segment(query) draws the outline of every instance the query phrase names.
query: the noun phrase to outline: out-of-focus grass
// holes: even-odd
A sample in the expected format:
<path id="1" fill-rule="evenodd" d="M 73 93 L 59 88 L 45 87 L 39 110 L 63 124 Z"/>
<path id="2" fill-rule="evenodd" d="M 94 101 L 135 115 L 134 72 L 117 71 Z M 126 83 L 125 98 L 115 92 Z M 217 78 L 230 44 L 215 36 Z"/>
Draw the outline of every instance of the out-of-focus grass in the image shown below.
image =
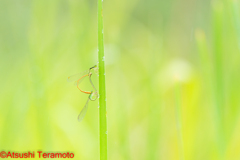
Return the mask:
<path id="1" fill-rule="evenodd" d="M 223 67 L 223 31 L 222 33 L 223 27 L 223 7 L 221 2 L 217 3 L 217 2 L 213 4 L 213 54 L 213 58 L 214 76 L 213 80 L 214 88 L 214 95 L 215 102 L 214 104 L 216 108 L 215 112 L 215 118 L 217 131 L 217 135 L 219 152 L 220 156 L 219 159 L 225 159 L 225 149 L 226 143 L 224 125 L 225 127 L 224 121 L 225 101 L 223 81 L 224 72 Z"/>
<path id="2" fill-rule="evenodd" d="M 109 159 L 119 160 L 124 159 L 140 160 L 151 159 L 179 159 L 178 134 L 176 127 L 175 104 L 174 94 L 175 86 L 174 75 L 179 74 L 181 83 L 181 108 L 182 136 L 184 147 L 184 155 L 186 160 L 219 159 L 239 159 L 240 140 L 238 134 L 240 129 L 239 108 L 239 72 L 240 64 L 238 23 L 239 11 L 239 2 L 235 0 L 213 3 L 209 1 L 149 1 L 135 0 L 131 1 L 123 0 L 121 1 L 104 1 L 104 14 L 106 67 L 106 72 L 108 116 L 108 151 Z M 0 5 L 0 70 L 2 76 L 0 80 L 0 149 L 7 151 L 35 151 L 40 150 L 47 151 L 70 151 L 75 153 L 75 159 L 99 159 L 98 124 L 98 102 L 89 103 L 88 113 L 82 122 L 78 124 L 77 117 L 82 107 L 85 103 L 87 96 L 80 93 L 73 84 L 67 84 L 66 77 L 85 70 L 97 63 L 97 1 L 58 0 L 44 1 L 37 0 L 31 1 L 1 0 Z"/>

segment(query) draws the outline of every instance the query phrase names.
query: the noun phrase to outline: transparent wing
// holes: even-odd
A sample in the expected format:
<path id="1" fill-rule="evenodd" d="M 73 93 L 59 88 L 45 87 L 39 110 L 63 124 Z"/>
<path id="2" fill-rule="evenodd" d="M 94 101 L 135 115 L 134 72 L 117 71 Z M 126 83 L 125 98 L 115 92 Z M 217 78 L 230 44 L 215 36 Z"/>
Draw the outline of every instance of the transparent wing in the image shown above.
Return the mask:
<path id="1" fill-rule="evenodd" d="M 82 77 L 87 74 L 88 74 L 88 70 L 85 71 L 74 75 L 68 77 L 67 80 L 69 82 L 73 82 L 74 80 L 74 85 L 76 85 L 76 86 L 82 82 L 87 76 L 86 77 Z"/>
<path id="2" fill-rule="evenodd" d="M 82 77 L 83 76 L 87 74 L 88 74 L 89 71 L 87 70 L 85 71 L 84 71 L 80 73 L 72 75 L 67 78 L 68 82 L 71 82 L 76 81 Z"/>
<path id="3" fill-rule="evenodd" d="M 89 97 L 84 107 L 78 116 L 78 120 L 80 123 L 85 116 L 88 108 Z"/>
<path id="4" fill-rule="evenodd" d="M 77 86 L 85 79 L 87 79 L 85 78 L 89 76 L 86 76 L 82 78 L 80 77 L 82 79 L 79 80 L 78 78 L 74 83 L 74 85 Z"/>
<path id="5" fill-rule="evenodd" d="M 72 82 L 75 81 L 75 82 L 83 76 L 89 73 L 89 70 L 85 70 L 87 71 L 84 71 L 80 73 L 72 75 L 67 78 L 68 82 Z M 90 72 L 93 73 L 94 73 L 98 75 L 98 68 L 96 64 L 95 66 L 91 67 Z"/>

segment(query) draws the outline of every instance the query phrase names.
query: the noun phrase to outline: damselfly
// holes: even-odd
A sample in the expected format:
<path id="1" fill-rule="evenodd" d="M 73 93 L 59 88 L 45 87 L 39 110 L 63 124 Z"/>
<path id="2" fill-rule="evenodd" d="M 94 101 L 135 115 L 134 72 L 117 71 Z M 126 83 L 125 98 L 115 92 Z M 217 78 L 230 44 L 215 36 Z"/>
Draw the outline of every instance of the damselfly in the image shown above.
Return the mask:
<path id="1" fill-rule="evenodd" d="M 87 101 L 85 105 L 81 111 L 78 117 L 78 121 L 80 122 L 85 116 L 88 108 L 88 104 L 89 100 L 94 101 L 98 98 L 98 93 L 95 87 L 92 82 L 91 77 L 93 73 L 93 72 L 97 72 L 98 68 L 97 69 L 97 65 L 94 66 L 90 68 L 89 69 L 89 70 L 82 72 L 78 74 L 73 75 L 68 77 L 68 81 L 70 82 L 75 81 L 74 83 L 77 87 L 82 93 L 89 94 Z M 93 88 L 93 90 L 91 91 L 83 91 L 79 86 L 79 85 L 87 76 L 89 78 L 90 83 Z"/>

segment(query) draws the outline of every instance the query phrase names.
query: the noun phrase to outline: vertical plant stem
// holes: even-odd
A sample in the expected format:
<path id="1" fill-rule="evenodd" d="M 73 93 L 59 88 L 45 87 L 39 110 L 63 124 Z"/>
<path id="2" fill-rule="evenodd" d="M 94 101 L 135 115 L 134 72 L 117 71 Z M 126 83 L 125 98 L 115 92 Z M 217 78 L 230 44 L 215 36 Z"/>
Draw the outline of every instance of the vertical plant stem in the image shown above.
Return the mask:
<path id="1" fill-rule="evenodd" d="M 222 31 L 223 23 L 222 18 L 223 20 L 223 8 L 221 3 L 220 2 L 216 2 L 213 6 L 213 34 L 214 40 L 213 38 L 214 50 L 214 67 L 215 77 L 214 81 L 215 101 L 216 116 L 217 134 L 219 150 L 219 156 L 223 159 L 224 159 L 225 151 L 225 140 L 224 119 L 224 100 L 223 79 L 223 44 L 222 39 L 223 41 L 223 35 Z"/>
<path id="2" fill-rule="evenodd" d="M 98 0 L 98 57 L 99 77 L 99 126 L 100 146 L 100 160 L 107 160 L 107 119 L 106 100 L 105 79 L 105 61 L 104 52 L 103 33 L 103 17 L 102 0 Z"/>

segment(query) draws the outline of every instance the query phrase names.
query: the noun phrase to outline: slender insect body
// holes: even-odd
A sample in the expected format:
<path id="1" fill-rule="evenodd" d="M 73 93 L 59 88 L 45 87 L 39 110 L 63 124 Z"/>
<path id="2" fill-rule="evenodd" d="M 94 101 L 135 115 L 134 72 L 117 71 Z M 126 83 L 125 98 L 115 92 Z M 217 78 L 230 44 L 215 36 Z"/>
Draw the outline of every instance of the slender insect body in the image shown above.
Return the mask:
<path id="1" fill-rule="evenodd" d="M 93 83 L 92 82 L 91 78 L 92 74 L 92 70 L 93 71 L 97 72 L 98 68 L 97 69 L 97 65 L 95 65 L 92 67 L 88 69 L 90 70 L 82 72 L 83 73 L 88 73 L 83 75 L 80 78 L 76 79 L 77 76 L 78 78 L 80 74 L 78 74 L 71 76 L 68 77 L 68 81 L 71 81 L 75 80 L 75 84 L 77 87 L 82 93 L 89 94 L 87 101 L 85 105 L 81 111 L 78 117 L 78 121 L 80 122 L 85 116 L 88 108 L 88 104 L 89 100 L 94 101 L 99 98 L 99 97 L 98 93 Z M 87 78 L 85 77 L 89 77 L 89 81 L 92 87 L 93 87 L 93 91 L 85 91 L 80 88 L 79 85 L 83 79 Z"/>

